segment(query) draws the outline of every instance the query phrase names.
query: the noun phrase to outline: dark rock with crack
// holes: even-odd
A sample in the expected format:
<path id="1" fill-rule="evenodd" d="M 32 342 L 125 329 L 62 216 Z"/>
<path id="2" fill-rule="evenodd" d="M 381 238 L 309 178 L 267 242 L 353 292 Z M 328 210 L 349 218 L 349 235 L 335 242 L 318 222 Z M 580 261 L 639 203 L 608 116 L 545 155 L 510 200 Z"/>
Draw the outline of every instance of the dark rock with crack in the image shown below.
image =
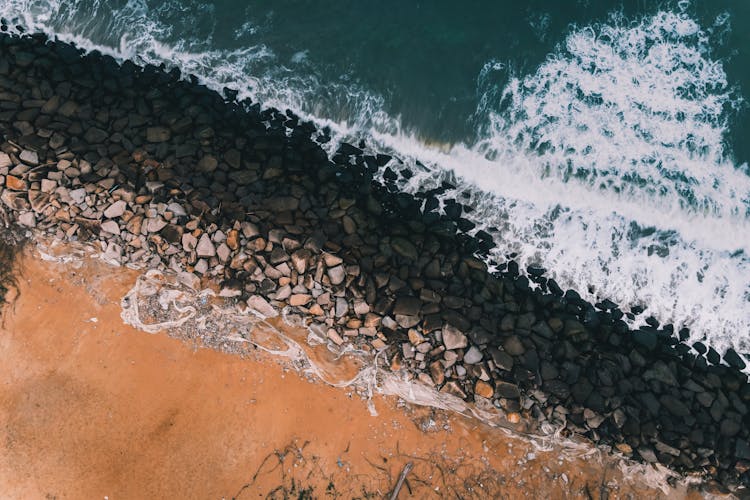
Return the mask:
<path id="1" fill-rule="evenodd" d="M 514 261 L 486 262 L 494 239 L 462 216 L 469 208 L 454 200 L 437 200 L 449 185 L 413 196 L 397 191 L 395 181 L 411 174 L 396 158 L 369 151 L 365 144 L 342 144 L 330 158 L 322 147 L 329 135 L 294 115 L 215 93 L 173 70 L 116 63 L 114 59 L 43 38 L 3 35 L 0 41 L 0 205 L 20 226 L 61 239 L 99 244 L 106 259 L 122 264 L 187 271 L 222 284 L 222 294 L 268 317 L 286 306 L 298 310 L 334 344 L 352 343 L 367 349 L 385 351 L 392 368 L 461 398 L 494 405 L 516 421 L 519 413 L 536 422 L 548 422 L 646 462 L 659 462 L 679 471 L 700 472 L 730 489 L 750 484 L 750 386 L 744 372 L 748 356 L 731 350 L 723 355 L 699 343 L 692 347 L 682 342 L 686 335 L 651 318 L 638 330 L 629 329 L 618 306 L 610 301 L 588 304 L 573 290 L 564 291 L 538 267 L 520 271 Z"/>

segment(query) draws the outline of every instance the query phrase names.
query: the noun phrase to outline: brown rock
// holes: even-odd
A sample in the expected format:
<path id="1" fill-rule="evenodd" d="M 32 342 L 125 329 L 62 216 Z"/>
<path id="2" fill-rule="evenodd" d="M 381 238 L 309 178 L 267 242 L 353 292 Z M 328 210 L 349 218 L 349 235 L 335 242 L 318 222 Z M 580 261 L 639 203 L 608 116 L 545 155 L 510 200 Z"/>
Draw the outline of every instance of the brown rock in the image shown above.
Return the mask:
<path id="1" fill-rule="evenodd" d="M 295 307 L 299 306 L 303 306 L 310 302 L 312 297 L 308 294 L 293 294 L 289 299 L 289 304 Z"/>
<path id="2" fill-rule="evenodd" d="M 492 398 L 494 394 L 494 390 L 492 386 L 488 383 L 482 380 L 478 380 L 475 385 L 474 390 L 475 394 L 487 399 Z"/>
<path id="3" fill-rule="evenodd" d="M 239 247 L 239 232 L 235 229 L 228 231 L 226 241 L 226 245 L 232 250 L 237 250 Z"/>
<path id="4" fill-rule="evenodd" d="M 26 182 L 19 178 L 11 175 L 7 175 L 6 178 L 6 187 L 13 190 L 20 191 L 24 191 L 28 189 L 28 186 Z"/>
<path id="5" fill-rule="evenodd" d="M 442 385 L 445 380 L 444 369 L 443 364 L 439 361 L 435 361 L 429 365 L 430 374 L 432 379 L 436 385 Z"/>

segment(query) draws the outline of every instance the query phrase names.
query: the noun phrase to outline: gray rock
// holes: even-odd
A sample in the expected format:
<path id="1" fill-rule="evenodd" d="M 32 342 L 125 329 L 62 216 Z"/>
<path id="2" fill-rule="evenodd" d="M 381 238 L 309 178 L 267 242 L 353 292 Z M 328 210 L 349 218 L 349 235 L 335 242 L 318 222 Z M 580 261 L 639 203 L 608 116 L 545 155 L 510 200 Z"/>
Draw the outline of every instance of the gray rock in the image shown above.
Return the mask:
<path id="1" fill-rule="evenodd" d="M 291 256 L 292 265 L 298 274 L 304 274 L 307 269 L 307 261 L 311 255 L 310 251 L 305 249 L 299 249 L 294 252 Z"/>
<path id="2" fill-rule="evenodd" d="M 475 346 L 471 346 L 467 352 L 464 355 L 463 362 L 469 364 L 477 364 L 483 359 L 483 355 L 481 351 Z"/>
<path id="3" fill-rule="evenodd" d="M 193 251 L 196 247 L 198 242 L 197 238 L 190 233 L 184 233 L 182 236 L 182 244 L 184 251 L 189 252 Z"/>
<path id="4" fill-rule="evenodd" d="M 9 155 L 3 152 L 0 152 L 0 169 L 9 169 L 13 164 L 11 159 Z"/>
<path id="5" fill-rule="evenodd" d="M 216 158 L 210 155 L 206 155 L 201 158 L 196 165 L 197 171 L 209 173 L 215 171 L 218 165 L 218 162 Z"/>
<path id="6" fill-rule="evenodd" d="M 296 210 L 299 206 L 299 199 L 292 197 L 277 197 L 275 198 L 271 198 L 266 201 L 266 206 L 269 211 L 276 212 L 292 211 Z"/>
<path id="7" fill-rule="evenodd" d="M 212 257 L 216 255 L 216 250 L 214 245 L 207 233 L 203 233 L 196 247 L 196 252 L 199 257 Z"/>
<path id="8" fill-rule="evenodd" d="M 102 223 L 101 226 L 102 231 L 115 235 L 120 235 L 121 231 L 119 226 L 116 221 L 109 220 Z"/>
<path id="9" fill-rule="evenodd" d="M 149 218 L 146 224 L 147 231 L 150 233 L 156 233 L 162 230 L 168 223 L 158 216 L 157 217 Z"/>
<path id="10" fill-rule="evenodd" d="M 39 164 L 38 154 L 34 151 L 27 150 L 23 150 L 19 155 L 19 159 L 24 163 L 30 165 L 35 166 Z"/>
<path id="11" fill-rule="evenodd" d="M 151 127 L 147 128 L 146 135 L 147 141 L 154 143 L 159 143 L 168 141 L 171 137 L 171 133 L 169 129 L 165 127 L 157 126 L 159 127 Z"/>
<path id="12" fill-rule="evenodd" d="M 36 227 L 36 217 L 34 212 L 27 212 L 20 214 L 17 218 L 18 223 L 26 227 L 32 228 Z"/>
<path id="13" fill-rule="evenodd" d="M 418 316 L 396 314 L 395 319 L 399 326 L 403 328 L 410 328 L 415 326 L 419 323 L 420 319 Z"/>
<path id="14" fill-rule="evenodd" d="M 510 399 L 520 399 L 520 392 L 517 385 L 503 381 L 496 381 L 495 386 L 495 394 L 499 397 Z"/>
<path id="15" fill-rule="evenodd" d="M 225 243 L 221 243 L 216 250 L 216 254 L 220 261 L 223 263 L 227 262 L 231 254 L 231 250 Z"/>
<path id="16" fill-rule="evenodd" d="M 513 368 L 514 362 L 512 357 L 507 353 L 500 350 L 495 347 L 490 347 L 488 351 L 489 352 L 496 367 L 502 370 L 508 371 L 510 372 Z"/>
<path id="17" fill-rule="evenodd" d="M 400 237 L 394 237 L 391 242 L 391 246 L 396 253 L 410 260 L 415 261 L 418 259 L 418 255 L 416 247 L 411 242 L 404 238 Z"/>
<path id="18" fill-rule="evenodd" d="M 506 353 L 512 356 L 518 356 L 524 353 L 525 349 L 519 337 L 514 335 L 507 338 L 503 343 L 503 347 Z"/>
<path id="19" fill-rule="evenodd" d="M 348 311 L 348 302 L 343 298 L 336 298 L 335 307 L 335 317 L 339 318 L 343 317 Z"/>
<path id="20" fill-rule="evenodd" d="M 399 297 L 396 301 L 393 311 L 394 315 L 400 315 L 417 316 L 420 312 L 422 304 L 421 300 L 415 297 L 403 296 L 405 297 Z"/>
<path id="21" fill-rule="evenodd" d="M 84 136 L 84 140 L 90 144 L 100 144 L 104 142 L 109 136 L 107 132 L 99 128 L 95 127 L 91 127 L 85 132 Z"/>
<path id="22" fill-rule="evenodd" d="M 467 347 L 468 343 L 467 337 L 460 331 L 452 325 L 449 324 L 442 328 L 442 337 L 444 346 L 448 350 L 458 349 Z"/>
<path id="23" fill-rule="evenodd" d="M 118 200 L 105 209 L 103 213 L 106 218 L 111 218 L 121 217 L 124 213 L 127 207 L 127 203 L 123 200 Z"/>
<path id="24" fill-rule="evenodd" d="M 346 276 L 345 270 L 342 265 L 338 265 L 327 270 L 327 274 L 330 280 L 332 285 L 337 285 L 341 284 L 344 280 Z"/>
<path id="25" fill-rule="evenodd" d="M 84 203 L 86 195 L 86 191 L 83 187 L 78 189 L 72 190 L 68 193 L 73 202 L 77 205 L 80 205 Z"/>
<path id="26" fill-rule="evenodd" d="M 255 295 L 250 297 L 247 301 L 248 306 L 254 311 L 258 313 L 262 316 L 268 318 L 274 317 L 278 316 L 278 312 L 262 297 L 258 295 Z"/>

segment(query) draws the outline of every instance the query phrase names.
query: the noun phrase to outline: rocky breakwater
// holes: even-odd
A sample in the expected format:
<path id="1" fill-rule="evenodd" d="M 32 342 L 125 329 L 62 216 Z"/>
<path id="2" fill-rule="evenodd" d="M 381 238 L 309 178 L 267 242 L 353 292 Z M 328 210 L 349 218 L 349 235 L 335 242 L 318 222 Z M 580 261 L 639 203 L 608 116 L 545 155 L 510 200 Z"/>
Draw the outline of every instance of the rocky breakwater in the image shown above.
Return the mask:
<path id="1" fill-rule="evenodd" d="M 369 152 L 364 145 L 342 144 L 330 159 L 320 145 L 330 140 L 327 133 L 293 115 L 237 99 L 230 89 L 221 95 L 172 70 L 116 63 L 113 59 L 36 36 L 0 36 L 0 204 L 21 226 L 62 239 L 98 243 L 105 257 L 121 264 L 186 271 L 221 284 L 221 294 L 268 317 L 287 307 L 301 312 L 321 336 L 338 345 L 348 343 L 383 352 L 390 365 L 439 390 L 502 410 L 512 420 L 522 417 L 559 426 L 646 462 L 660 462 L 680 471 L 703 473 L 732 490 L 750 484 L 750 387 L 744 370 L 748 357 L 729 350 L 723 358 L 709 346 L 683 344 L 686 333 L 648 318 L 648 326 L 632 331 L 622 319 L 626 313 L 609 301 L 589 305 L 573 290 L 564 291 L 539 268 L 522 270 L 511 260 L 488 267 L 485 257 L 495 242 L 463 216 L 472 208 L 442 195 L 451 185 L 410 196 L 396 190 L 396 181 L 412 174 L 397 158 Z"/>

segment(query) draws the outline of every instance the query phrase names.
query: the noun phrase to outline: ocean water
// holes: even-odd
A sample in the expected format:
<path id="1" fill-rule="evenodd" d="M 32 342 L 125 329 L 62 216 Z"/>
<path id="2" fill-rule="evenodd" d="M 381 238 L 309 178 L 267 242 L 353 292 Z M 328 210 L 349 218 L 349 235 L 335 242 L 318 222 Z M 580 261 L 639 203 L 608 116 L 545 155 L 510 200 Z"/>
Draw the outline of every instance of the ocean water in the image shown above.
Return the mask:
<path id="1" fill-rule="evenodd" d="M 493 233 L 498 244 L 494 257 L 501 262 L 512 255 L 523 265 L 540 265 L 564 287 L 573 288 L 590 301 L 610 298 L 625 310 L 638 305 L 664 323 L 691 327 L 692 340 L 705 340 L 720 351 L 728 347 L 750 353 L 750 109 L 750 3 L 743 0 L 661 2 L 572 0 L 566 1 L 409 2 L 386 0 L 375 2 L 194 0 L 0 0 L 0 15 L 12 23 L 124 59 L 175 66 L 215 88 L 230 87 L 262 104 L 290 109 L 331 129 L 336 141 L 365 139 L 370 147 L 399 155 L 417 174 L 400 187 L 413 192 L 448 179 L 458 187 L 445 195 L 473 204 L 477 226 Z"/>

